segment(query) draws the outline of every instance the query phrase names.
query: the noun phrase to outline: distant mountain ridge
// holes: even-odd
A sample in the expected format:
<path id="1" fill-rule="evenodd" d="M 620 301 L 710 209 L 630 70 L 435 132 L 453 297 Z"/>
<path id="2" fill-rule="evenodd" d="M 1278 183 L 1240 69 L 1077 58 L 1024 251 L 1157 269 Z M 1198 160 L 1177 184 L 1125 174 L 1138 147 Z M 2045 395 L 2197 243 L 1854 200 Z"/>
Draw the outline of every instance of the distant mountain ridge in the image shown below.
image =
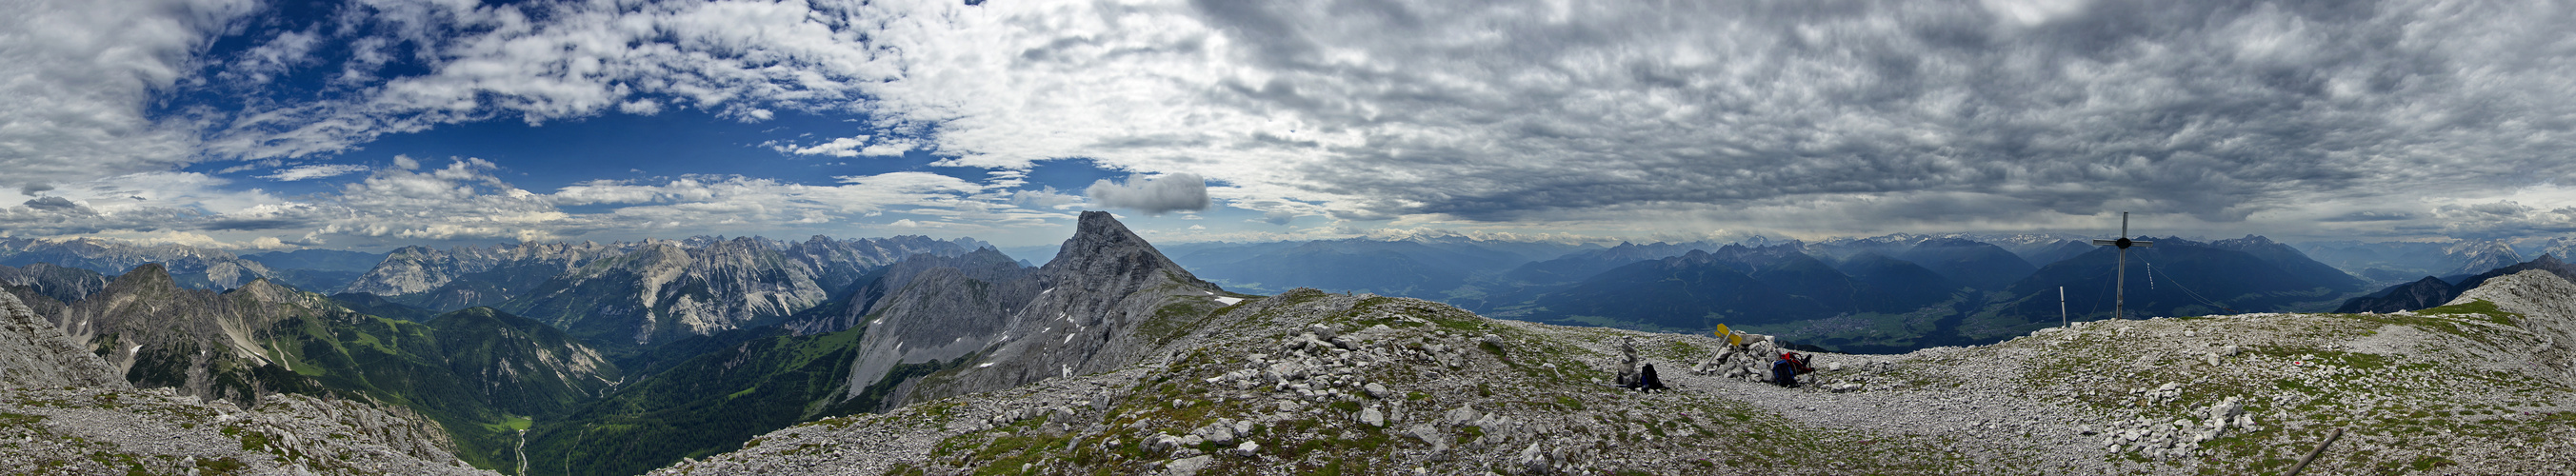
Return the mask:
<path id="1" fill-rule="evenodd" d="M 1196 244 L 1179 248 L 1173 261 L 1203 272 L 1208 280 L 1249 291 L 1276 292 L 1297 286 L 1439 299 L 1523 263 L 1583 249 L 1579 246 L 1549 243 L 1493 242 L 1452 237 L 1446 239 L 1385 241 L 1361 238 L 1250 244 Z"/>
<path id="2" fill-rule="evenodd" d="M 2500 240 L 2451 240 L 2439 241 L 2366 243 L 2349 241 L 2314 242 L 2301 245 L 2301 251 L 2323 262 L 2381 285 L 2415 281 L 2427 275 L 2453 280 L 2497 268 L 2527 261 L 2512 245 Z M 2553 243 L 2566 243 L 2553 238 L 2538 250 L 2542 254 L 2551 254 Z"/>
<path id="3" fill-rule="evenodd" d="M 66 302 L 77 301 L 91 294 L 105 289 L 109 282 L 105 275 L 91 270 L 58 266 L 50 263 L 39 262 L 20 267 L 0 265 L 0 285 L 24 287 L 58 301 Z"/>
<path id="4" fill-rule="evenodd" d="M 875 269 L 913 254 L 961 255 L 990 245 L 969 239 L 937 240 L 922 236 L 843 240 L 817 236 L 797 243 L 756 237 L 649 240 L 633 243 L 530 243 L 485 248 L 466 246 L 443 251 L 421 247 L 400 248 L 342 292 L 374 294 L 396 303 L 438 311 L 487 305 L 556 325 L 588 341 L 617 350 L 688 336 L 706 335 L 755 323 L 775 322 L 825 302 L 859 284 Z"/>
<path id="5" fill-rule="evenodd" d="M 85 269 L 106 275 L 115 275 L 145 263 L 161 263 L 178 285 L 194 289 L 230 289 L 260 278 L 271 277 L 273 272 L 261 263 L 243 259 L 225 251 L 173 244 L 143 244 L 95 238 L 79 238 L 64 240 L 43 240 L 0 238 L 0 265 L 23 267 L 38 263 Z"/>
<path id="6" fill-rule="evenodd" d="M 2427 277 L 2418 281 L 2386 288 L 2367 296 L 2357 297 L 2343 303 L 2335 312 L 2350 313 L 2372 312 L 2387 313 L 2418 310 L 2440 306 L 2489 280 L 2530 270 L 2545 271 L 2576 282 L 2576 265 L 2563 262 L 2554 255 L 2545 254 L 2533 260 L 2487 270 L 2452 283 L 2439 278 Z"/>

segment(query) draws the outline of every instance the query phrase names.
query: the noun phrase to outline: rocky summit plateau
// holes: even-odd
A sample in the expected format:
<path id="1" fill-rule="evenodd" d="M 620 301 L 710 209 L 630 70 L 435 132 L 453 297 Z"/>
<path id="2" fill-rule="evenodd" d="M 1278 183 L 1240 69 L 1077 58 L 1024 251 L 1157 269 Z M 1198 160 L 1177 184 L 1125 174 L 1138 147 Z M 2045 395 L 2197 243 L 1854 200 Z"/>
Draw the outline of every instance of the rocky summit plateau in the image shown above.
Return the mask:
<path id="1" fill-rule="evenodd" d="M 1086 212 L 1056 255 L 1042 266 L 1011 259 L 996 248 L 930 241 L 890 254 L 789 252 L 799 245 L 759 241 L 651 242 L 522 268 L 551 269 L 549 276 L 485 274 L 418 289 L 484 289 L 455 283 L 534 282 L 535 292 L 413 321 L 374 316 L 349 302 L 256 279 L 221 293 L 180 286 L 161 266 L 146 264 L 113 279 L 53 269 L 25 273 L 0 295 L 0 471 L 29 474 L 2576 474 L 2576 285 L 2554 266 L 2508 267 L 2398 312 L 2256 313 L 2081 322 L 2040 329 L 1987 345 L 1933 347 L 1901 354 L 1808 353 L 1813 370 L 1796 387 L 1768 382 L 1773 364 L 1792 346 L 1773 335 L 1678 334 L 1495 319 L 1439 302 L 1298 287 L 1267 296 L 1230 291 L 1187 270 L 1105 212 Z M 701 276 L 681 297 L 738 328 L 601 327 L 615 332 L 580 333 L 509 309 L 582 316 L 580 309 L 626 308 L 628 299 L 669 294 L 632 285 L 686 282 L 633 276 Z M 429 250 L 395 252 L 376 276 L 420 263 L 467 262 L 474 250 L 429 260 Z M 817 239 L 802 249 L 874 243 Z M 1665 388 L 1637 391 L 1646 374 Z"/>
<path id="2" fill-rule="evenodd" d="M 1817 354 L 1802 387 L 1784 388 L 1761 382 L 1776 347 L 1758 335 L 1741 347 L 1707 337 L 1493 320 L 1424 300 L 1297 290 L 1266 297 L 1209 300 L 1226 304 L 1130 367 L 918 403 L 883 413 L 826 419 L 762 435 L 735 452 L 681 462 L 654 474 L 2245 474 L 2285 472 L 2332 433 L 2341 435 L 2308 465 L 2309 474 L 2563 474 L 2576 469 L 2576 421 L 2568 333 L 2576 321 L 2576 285 L 2544 271 L 2497 278 L 2444 307 L 2393 314 L 2258 314 L 2088 322 L 1984 346 L 1935 348 L 1899 355 Z M 1638 392 L 1610 385 L 1625 363 L 1655 364 L 1670 391 Z"/>

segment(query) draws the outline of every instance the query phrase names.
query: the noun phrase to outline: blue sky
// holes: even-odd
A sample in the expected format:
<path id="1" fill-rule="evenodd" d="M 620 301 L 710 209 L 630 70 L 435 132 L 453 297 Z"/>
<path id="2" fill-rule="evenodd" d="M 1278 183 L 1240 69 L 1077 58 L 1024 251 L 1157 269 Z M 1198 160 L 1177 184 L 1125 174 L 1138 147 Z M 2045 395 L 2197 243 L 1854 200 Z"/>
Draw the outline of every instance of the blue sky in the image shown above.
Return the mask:
<path id="1" fill-rule="evenodd" d="M 622 1 L 583 2 L 151 0 L 34 1 L 0 25 L 0 194 L 0 236 L 93 236 L 244 249 L 360 248 L 518 240 L 625 240 L 696 235 L 971 236 L 1012 247 L 1060 241 L 1080 209 L 1112 209 L 1156 241 L 1313 239 L 1453 234 L 1506 239 L 1675 240 L 1961 232 L 2105 232 L 2127 210 L 2151 233 L 2319 240 L 2548 239 L 2576 232 L 2576 133 L 2576 40 L 2560 32 L 2576 9 L 2556 2 L 2152 2 L 2061 0 L 1709 2 L 1689 4 L 1379 0 L 1273 3 L 1204 1 Z"/>

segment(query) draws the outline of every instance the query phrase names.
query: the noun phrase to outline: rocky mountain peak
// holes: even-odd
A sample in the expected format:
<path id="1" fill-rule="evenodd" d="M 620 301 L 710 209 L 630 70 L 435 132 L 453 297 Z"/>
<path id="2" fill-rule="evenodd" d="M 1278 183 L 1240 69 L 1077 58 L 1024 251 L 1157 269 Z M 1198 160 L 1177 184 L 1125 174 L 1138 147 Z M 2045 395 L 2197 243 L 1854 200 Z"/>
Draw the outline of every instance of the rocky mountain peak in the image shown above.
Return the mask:
<path id="1" fill-rule="evenodd" d="M 1202 283 L 1196 277 L 1169 259 L 1145 240 L 1131 231 L 1107 212 L 1087 211 L 1082 214 L 1075 234 L 1061 246 L 1058 255 L 1040 268 L 1049 274 L 1060 276 L 1088 276 L 1092 277 L 1123 276 L 1142 280 L 1154 272 L 1169 273 L 1176 281 Z"/>
<path id="2" fill-rule="evenodd" d="M 2244 248 L 2256 246 L 2265 246 L 2272 245 L 2276 243 L 2266 237 L 2258 235 L 2249 234 L 2240 238 L 2219 240 L 2211 243 L 2212 245 L 2224 248 Z"/>
<path id="3" fill-rule="evenodd" d="M 141 264 L 116 277 L 109 285 L 109 291 L 171 289 L 175 290 L 178 286 L 163 263 L 154 262 Z"/>
<path id="4" fill-rule="evenodd" d="M 883 317 L 868 322 L 859 364 L 852 367 L 849 390 L 852 398 L 872 393 L 871 386 L 892 390 L 880 403 L 887 409 L 911 401 L 1006 388 L 1037 381 L 1105 371 L 1131 365 L 1153 355 L 1177 333 L 1186 333 L 1194 326 L 1179 316 L 1196 316 L 1218 307 L 1221 289 L 1190 274 L 1106 212 L 1083 212 L 1075 234 L 1065 241 L 1056 257 L 1027 278 L 1011 278 L 1011 265 L 986 262 L 987 272 L 971 274 L 954 267 L 988 260 L 965 259 L 920 273 L 869 312 Z M 976 357 L 973 366 L 951 370 L 931 384 L 918 387 L 894 371 L 897 364 L 961 365 L 966 356 Z"/>

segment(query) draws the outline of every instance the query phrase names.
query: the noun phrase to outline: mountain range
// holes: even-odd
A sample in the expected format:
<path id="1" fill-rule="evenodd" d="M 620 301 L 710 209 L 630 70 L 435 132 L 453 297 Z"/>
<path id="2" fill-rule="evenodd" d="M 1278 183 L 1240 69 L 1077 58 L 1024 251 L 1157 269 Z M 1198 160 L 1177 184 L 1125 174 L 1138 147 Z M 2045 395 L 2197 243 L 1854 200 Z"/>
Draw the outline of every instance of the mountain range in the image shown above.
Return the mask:
<path id="1" fill-rule="evenodd" d="M 1116 370 L 1158 355 L 1154 350 L 1192 329 L 1237 297 L 1191 275 L 1104 212 L 1085 212 L 1075 233 L 1043 267 L 1027 268 L 989 248 L 959 256 L 916 255 L 886 268 L 874 281 L 819 309 L 836 310 L 781 326 L 729 331 L 669 344 L 699 353 L 673 364 L 638 364 L 666 369 L 621 388 L 566 419 L 542 422 L 530 433 L 533 474 L 631 474 L 681 460 L 734 450 L 754 435 L 817 418 L 887 410 L 915 402 L 1010 388 L 1038 381 Z M 648 356 L 659 363 L 671 357 Z"/>
<path id="2" fill-rule="evenodd" d="M 243 259 L 225 251 L 171 244 L 138 244 L 119 241 L 87 238 L 63 240 L 43 240 L 16 238 L 0 238 L 0 265 L 23 267 L 41 263 L 64 267 L 85 269 L 107 275 L 113 275 L 146 263 L 160 263 L 179 285 L 196 289 L 230 289 L 257 279 L 269 277 L 272 272 L 262 263 Z"/>
<path id="3" fill-rule="evenodd" d="M 387 254 L 340 250 L 303 249 L 299 250 L 253 253 L 239 255 L 242 259 L 260 263 L 270 270 L 269 279 L 304 290 L 328 292 L 344 288 L 385 260 Z"/>
<path id="4" fill-rule="evenodd" d="M 19 286 L 8 290 L 84 348 L 89 349 L 136 388 L 169 388 L 178 395 L 225 401 L 248 409 L 283 394 L 364 400 L 407 409 L 439 423 L 456 443 L 459 458 L 488 467 L 514 460 L 513 428 L 529 419 L 567 412 L 575 402 L 592 399 L 619 379 L 617 369 L 597 352 L 548 325 L 485 308 L 458 310 L 417 323 L 356 313 L 328 297 L 257 280 L 221 293 L 181 287 L 155 262 L 122 273 L 103 290 L 68 305 Z"/>
<path id="5" fill-rule="evenodd" d="M 1444 238 L 1190 245 L 1184 258 L 1169 257 L 1105 212 L 1086 212 L 1050 260 L 1034 266 L 979 241 L 908 237 L 790 242 L 753 237 L 397 249 L 356 273 L 368 253 L 267 253 L 244 256 L 159 249 L 157 256 L 244 263 L 263 274 L 231 286 L 193 285 L 155 260 L 111 272 L 39 262 L 0 266 L 0 280 L 12 298 L 129 387 L 248 409 L 335 399 L 418 417 L 462 463 L 513 474 L 631 474 L 749 453 L 778 457 L 776 444 L 833 432 L 799 425 L 864 422 L 1003 395 L 1020 410 L 943 423 L 940 439 L 1004 429 L 1054 445 L 1100 444 L 1095 454 L 993 449 L 997 439 L 931 443 L 980 449 L 917 462 L 915 468 L 1089 468 L 1121 473 L 1146 467 L 1061 461 L 1151 461 L 1158 472 L 1190 458 L 1227 468 L 1227 455 L 1274 454 L 1206 444 L 1221 425 L 1238 440 L 1273 443 L 1284 472 L 1327 471 L 1317 460 L 1388 457 L 1375 449 L 1440 441 L 1438 450 L 1527 470 L 1527 455 L 1490 446 L 1551 441 L 1522 421 L 1589 429 L 1604 423 L 1548 420 L 1506 401 L 1575 394 L 1554 409 L 1609 404 L 1576 390 L 1623 348 L 1601 337 L 1647 335 L 1558 324 L 1699 333 L 1719 323 L 1756 333 L 1769 348 L 1886 352 L 2002 342 L 2055 326 L 2057 288 L 2071 295 L 2073 321 L 2106 319 L 2118 260 L 2115 250 L 2057 236 L 1894 235 L 1854 240 L 1655 243 L 1607 247 Z M 2317 310 L 2400 295 L 2410 310 L 2446 305 L 2516 271 L 2564 267 L 2550 257 L 2416 289 L 2364 295 L 2368 282 L 2260 236 L 2202 242 L 2168 237 L 2129 252 L 2127 307 L 2133 317 Z M 1426 429 L 1365 421 L 1406 421 L 1461 402 L 1512 416 L 1466 416 L 1490 442 L 1453 423 Z M 146 255 L 103 240 L 70 247 L 21 240 L 8 245 L 103 263 Z M 1338 294 L 1295 287 L 1264 296 L 1227 290 L 1220 283 L 1277 286 L 1291 279 L 1385 291 Z M 1712 350 L 1667 334 L 1643 354 L 1670 356 Z M 326 297 L 287 280 L 356 272 Z M 1593 457 L 1579 449 L 1540 450 L 1540 458 L 1559 463 Z M 1149 429 L 1201 436 L 1199 443 L 1162 444 Z M 1227 402 L 1270 401 L 1279 410 L 1253 416 Z M 1539 385 L 1540 393 L 1491 389 L 1487 384 Z M 1727 432 L 1727 444 L 1764 447 L 1749 437 Z M 1279 392 L 1300 403 L 1242 393 Z M 33 357 L 30 365 L 80 365 Z M 1718 361 L 1688 360 L 1693 373 Z"/>

